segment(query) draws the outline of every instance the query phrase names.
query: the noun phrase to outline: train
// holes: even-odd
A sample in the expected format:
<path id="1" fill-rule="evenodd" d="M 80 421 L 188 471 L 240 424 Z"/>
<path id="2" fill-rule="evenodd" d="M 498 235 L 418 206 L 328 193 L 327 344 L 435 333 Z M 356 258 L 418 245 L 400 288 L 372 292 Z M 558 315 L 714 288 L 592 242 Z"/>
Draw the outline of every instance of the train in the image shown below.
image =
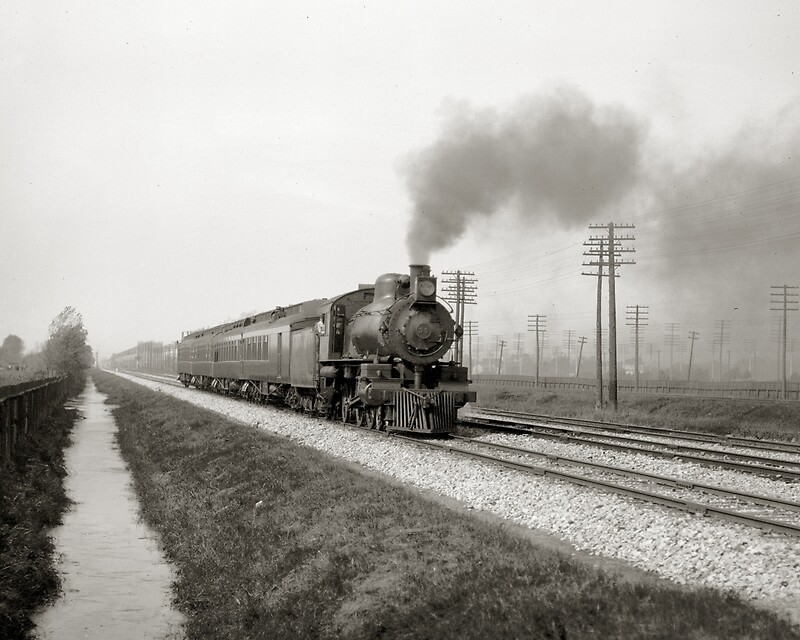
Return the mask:
<path id="1" fill-rule="evenodd" d="M 427 264 L 410 265 L 408 274 L 384 273 L 375 282 L 330 298 L 314 299 L 282 307 L 183 335 L 177 346 L 177 375 L 183 385 L 243 397 L 256 402 L 277 402 L 301 411 L 380 431 L 425 434 L 447 434 L 455 428 L 458 409 L 477 398 L 470 386 L 467 368 L 446 356 L 463 331 L 437 296 L 437 280 Z"/>

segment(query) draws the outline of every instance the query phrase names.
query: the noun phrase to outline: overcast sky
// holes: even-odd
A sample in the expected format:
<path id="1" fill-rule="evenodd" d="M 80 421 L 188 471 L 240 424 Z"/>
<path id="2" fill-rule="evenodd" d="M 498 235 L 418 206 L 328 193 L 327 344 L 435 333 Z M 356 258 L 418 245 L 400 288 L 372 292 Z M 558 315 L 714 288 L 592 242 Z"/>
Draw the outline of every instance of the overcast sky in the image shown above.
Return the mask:
<path id="1" fill-rule="evenodd" d="M 468 269 L 478 276 L 478 303 L 466 316 L 478 321 L 483 345 L 525 330 L 527 314 L 545 314 L 555 343 L 567 328 L 590 337 L 594 327 L 595 279 L 581 275 L 589 223 L 635 223 L 636 265 L 623 268 L 617 282 L 619 315 L 630 303 L 650 306 L 649 342 L 662 342 L 665 322 L 679 322 L 681 335 L 697 329 L 710 347 L 714 321 L 731 321 L 735 340 L 758 339 L 769 350 L 770 285 L 800 285 L 800 5 L 793 1 L 464 2 L 35 2 L 11 0 L 0 5 L 0 203 L 3 237 L 0 259 L 0 336 L 19 335 L 29 351 L 46 339 L 49 322 L 68 304 L 82 313 L 92 347 L 105 356 L 145 340 L 172 341 L 188 330 L 306 299 L 336 295 L 389 271 L 405 272 L 410 259 L 429 259 L 434 272 Z"/>

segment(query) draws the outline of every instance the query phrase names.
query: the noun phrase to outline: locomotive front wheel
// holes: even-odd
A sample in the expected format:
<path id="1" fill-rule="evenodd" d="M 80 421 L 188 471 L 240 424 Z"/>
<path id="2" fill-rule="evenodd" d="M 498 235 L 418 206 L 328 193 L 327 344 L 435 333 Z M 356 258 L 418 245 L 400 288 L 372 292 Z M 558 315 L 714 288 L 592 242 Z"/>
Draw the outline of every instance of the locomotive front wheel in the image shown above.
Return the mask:
<path id="1" fill-rule="evenodd" d="M 361 407 L 354 407 L 353 409 L 354 423 L 359 427 L 364 428 L 369 426 L 369 416 L 368 411 Z"/>

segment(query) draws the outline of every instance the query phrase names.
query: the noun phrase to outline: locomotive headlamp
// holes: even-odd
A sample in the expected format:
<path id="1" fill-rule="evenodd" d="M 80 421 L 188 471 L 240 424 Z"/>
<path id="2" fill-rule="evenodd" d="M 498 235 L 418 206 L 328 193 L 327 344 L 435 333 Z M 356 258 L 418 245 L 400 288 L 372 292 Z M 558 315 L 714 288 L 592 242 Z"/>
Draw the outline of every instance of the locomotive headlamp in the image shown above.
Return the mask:
<path id="1" fill-rule="evenodd" d="M 417 303 L 426 303 L 430 304 L 436 302 L 436 278 L 431 276 L 418 275 L 413 285 L 413 291 L 414 301 Z"/>
<path id="2" fill-rule="evenodd" d="M 435 295 L 436 290 L 436 286 L 434 282 L 430 280 L 422 280 L 418 285 L 418 292 L 422 295 L 427 297 Z"/>

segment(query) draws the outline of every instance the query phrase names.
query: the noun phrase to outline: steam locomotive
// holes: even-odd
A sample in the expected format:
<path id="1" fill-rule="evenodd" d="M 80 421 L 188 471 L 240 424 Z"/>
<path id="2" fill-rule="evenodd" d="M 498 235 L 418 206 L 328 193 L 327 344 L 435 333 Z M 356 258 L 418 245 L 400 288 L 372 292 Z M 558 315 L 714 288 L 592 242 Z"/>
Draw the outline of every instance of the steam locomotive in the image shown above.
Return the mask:
<path id="1" fill-rule="evenodd" d="M 475 399 L 475 391 L 470 391 L 466 368 L 456 362 L 443 360 L 462 330 L 437 298 L 437 282 L 428 265 L 411 265 L 409 274 L 388 273 L 380 276 L 374 284 L 327 299 L 316 299 L 273 310 L 182 336 L 177 348 L 177 372 L 184 385 L 238 395 L 258 402 L 275 401 L 305 411 L 379 430 L 421 433 L 447 433 L 454 428 L 458 408 Z"/>

